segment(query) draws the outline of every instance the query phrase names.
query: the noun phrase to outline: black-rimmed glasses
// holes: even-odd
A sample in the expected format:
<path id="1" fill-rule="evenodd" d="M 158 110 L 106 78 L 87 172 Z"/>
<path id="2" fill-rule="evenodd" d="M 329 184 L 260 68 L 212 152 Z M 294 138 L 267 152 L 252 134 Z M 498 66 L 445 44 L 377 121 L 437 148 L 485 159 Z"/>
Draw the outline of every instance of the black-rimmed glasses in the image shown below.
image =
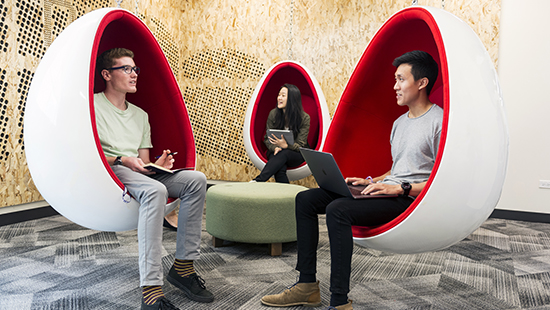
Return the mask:
<path id="1" fill-rule="evenodd" d="M 125 65 L 123 66 L 108 68 L 105 70 L 114 70 L 123 69 L 123 72 L 127 74 L 131 74 L 133 70 L 138 76 L 140 72 L 140 68 L 136 66 L 133 67 L 129 65 Z"/>

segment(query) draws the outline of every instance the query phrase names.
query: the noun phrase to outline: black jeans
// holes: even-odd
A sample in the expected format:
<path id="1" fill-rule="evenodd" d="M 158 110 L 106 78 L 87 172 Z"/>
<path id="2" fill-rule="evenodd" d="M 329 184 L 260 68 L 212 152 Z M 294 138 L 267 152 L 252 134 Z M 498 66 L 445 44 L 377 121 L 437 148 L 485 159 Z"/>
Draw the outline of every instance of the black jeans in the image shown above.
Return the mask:
<path id="1" fill-rule="evenodd" d="M 296 214 L 298 253 L 298 257 L 296 269 L 302 273 L 312 275 L 316 273 L 317 251 L 319 236 L 318 214 L 326 214 L 326 224 L 328 229 L 330 246 L 331 262 L 330 291 L 336 294 L 348 294 L 351 270 L 351 261 L 353 248 L 352 225 L 365 226 L 372 226 L 384 224 L 390 221 L 406 210 L 413 201 L 410 197 L 401 196 L 393 198 L 357 199 L 347 198 L 320 188 L 316 188 L 301 192 L 296 197 Z"/>
<path id="2" fill-rule="evenodd" d="M 295 167 L 299 165 L 304 162 L 304 158 L 302 156 L 300 152 L 284 149 L 276 154 L 275 156 L 273 152 L 268 152 L 268 161 L 264 167 L 261 172 L 254 180 L 261 182 L 266 182 L 271 176 L 275 176 L 275 181 L 281 183 L 290 183 L 286 173 L 288 167 Z"/>

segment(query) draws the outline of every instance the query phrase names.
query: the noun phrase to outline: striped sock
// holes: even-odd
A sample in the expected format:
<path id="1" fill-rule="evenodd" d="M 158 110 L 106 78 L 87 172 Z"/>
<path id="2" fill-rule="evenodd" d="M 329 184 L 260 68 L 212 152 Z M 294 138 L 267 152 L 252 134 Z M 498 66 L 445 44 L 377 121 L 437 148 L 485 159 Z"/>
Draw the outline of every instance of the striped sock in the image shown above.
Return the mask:
<path id="1" fill-rule="evenodd" d="M 174 268 L 178 275 L 182 277 L 185 277 L 195 273 L 194 265 L 193 264 L 193 260 L 185 260 L 175 259 L 174 264 Z"/>
<path id="2" fill-rule="evenodd" d="M 161 286 L 143 286 L 142 289 L 142 294 L 144 299 L 144 303 L 148 305 L 150 305 L 154 304 L 157 300 L 159 298 L 164 296 Z"/>

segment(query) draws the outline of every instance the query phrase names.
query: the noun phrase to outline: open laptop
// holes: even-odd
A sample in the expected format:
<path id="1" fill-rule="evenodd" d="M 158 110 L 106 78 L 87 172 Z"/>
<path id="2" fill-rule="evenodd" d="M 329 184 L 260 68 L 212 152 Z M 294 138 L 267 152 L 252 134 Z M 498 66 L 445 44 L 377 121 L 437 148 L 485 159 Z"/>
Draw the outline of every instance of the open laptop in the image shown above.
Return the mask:
<path id="1" fill-rule="evenodd" d="M 321 188 L 344 196 L 356 199 L 381 198 L 397 197 L 399 195 L 364 195 L 360 192 L 367 187 L 365 186 L 356 186 L 346 183 L 344 178 L 332 154 L 304 148 L 300 148 L 301 153 L 308 165 L 316 181 Z"/>

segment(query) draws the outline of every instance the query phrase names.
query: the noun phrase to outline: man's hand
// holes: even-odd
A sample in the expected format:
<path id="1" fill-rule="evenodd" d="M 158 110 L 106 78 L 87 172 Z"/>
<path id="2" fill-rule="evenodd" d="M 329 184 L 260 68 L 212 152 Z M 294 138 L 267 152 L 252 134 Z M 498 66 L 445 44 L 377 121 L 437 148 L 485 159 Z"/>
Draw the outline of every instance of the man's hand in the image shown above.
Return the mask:
<path id="1" fill-rule="evenodd" d="M 389 194 L 393 195 L 394 194 L 398 194 L 396 195 L 402 194 L 403 190 L 400 185 L 393 185 L 381 183 L 372 183 L 361 192 L 361 194 L 366 195 L 372 195 Z"/>
<path id="2" fill-rule="evenodd" d="M 403 191 L 400 185 L 392 185 L 380 183 L 374 183 L 370 177 L 366 179 L 354 177 L 350 177 L 345 179 L 346 183 L 353 185 L 359 185 L 368 186 L 360 194 L 367 195 L 393 194 L 399 194 Z"/>
<path id="3" fill-rule="evenodd" d="M 144 168 L 143 169 L 144 163 L 141 158 L 131 157 L 122 157 L 121 159 L 124 166 L 125 166 L 131 169 L 131 170 L 145 174 L 152 174 L 155 172 L 152 172 Z"/>
<path id="4" fill-rule="evenodd" d="M 350 178 L 346 178 L 345 180 L 347 184 L 356 185 L 363 185 L 367 186 L 371 184 L 372 184 L 372 180 L 355 177 L 348 177 Z"/>
<path id="5" fill-rule="evenodd" d="M 156 164 L 163 167 L 167 169 L 171 169 L 173 167 L 173 163 L 175 160 L 171 154 L 170 150 L 164 150 L 162 155 L 159 157 L 155 163 Z"/>

